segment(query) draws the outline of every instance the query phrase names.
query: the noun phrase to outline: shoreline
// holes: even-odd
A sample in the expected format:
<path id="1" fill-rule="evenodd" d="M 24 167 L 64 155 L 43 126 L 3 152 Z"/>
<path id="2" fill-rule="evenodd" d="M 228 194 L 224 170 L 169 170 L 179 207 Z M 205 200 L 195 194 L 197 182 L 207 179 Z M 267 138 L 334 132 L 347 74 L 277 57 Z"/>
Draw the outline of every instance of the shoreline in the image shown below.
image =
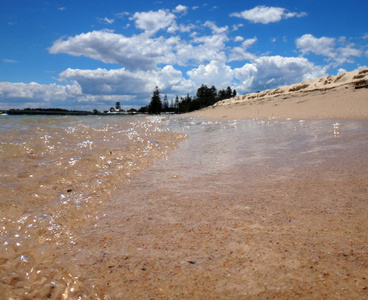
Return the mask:
<path id="1" fill-rule="evenodd" d="M 254 118 L 265 119 L 289 119 L 293 120 L 302 119 L 319 119 L 368 120 L 368 88 L 363 83 L 368 83 L 368 68 L 363 70 L 344 73 L 338 76 L 329 76 L 301 83 L 256 93 L 254 93 L 220 101 L 211 107 L 205 108 L 201 110 L 186 114 L 184 116 L 199 116 L 208 119 L 223 120 L 236 119 L 250 119 Z"/>
<path id="2" fill-rule="evenodd" d="M 121 186 L 103 206 L 99 214 L 100 220 L 82 243 L 86 249 L 92 244 L 97 254 L 88 257 L 87 273 L 104 274 L 102 283 L 110 286 L 109 293 L 112 298 L 125 299 L 151 297 L 193 299 L 216 298 L 257 298 L 300 299 L 337 297 L 350 299 L 366 297 L 367 284 L 365 278 L 366 262 L 366 207 L 365 200 L 367 157 L 364 153 L 367 130 L 360 132 L 358 124 L 345 124 L 338 138 L 328 132 L 332 123 L 328 121 L 308 121 L 302 125 L 297 122 L 260 122 L 247 120 L 240 122 L 207 122 L 191 126 L 200 126 L 202 130 L 194 130 L 178 149 L 172 152 L 168 160 L 162 160 Z M 120 192 L 130 190 L 126 196 Z M 103 250 L 106 254 L 100 263 Z"/>

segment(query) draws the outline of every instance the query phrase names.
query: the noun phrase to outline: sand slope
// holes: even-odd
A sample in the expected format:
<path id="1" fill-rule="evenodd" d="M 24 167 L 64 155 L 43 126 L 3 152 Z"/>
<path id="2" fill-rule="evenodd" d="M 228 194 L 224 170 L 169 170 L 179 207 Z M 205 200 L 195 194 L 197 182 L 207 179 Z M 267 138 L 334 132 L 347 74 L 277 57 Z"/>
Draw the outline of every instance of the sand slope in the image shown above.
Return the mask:
<path id="1" fill-rule="evenodd" d="M 276 89 L 243 95 L 217 102 L 216 104 L 211 107 L 193 113 L 193 115 L 200 115 L 207 118 L 226 119 L 253 118 L 302 119 L 320 119 L 327 118 L 350 119 L 368 119 L 368 69 L 364 69 L 340 74 L 337 76 L 328 76 L 300 83 L 282 87 Z"/>

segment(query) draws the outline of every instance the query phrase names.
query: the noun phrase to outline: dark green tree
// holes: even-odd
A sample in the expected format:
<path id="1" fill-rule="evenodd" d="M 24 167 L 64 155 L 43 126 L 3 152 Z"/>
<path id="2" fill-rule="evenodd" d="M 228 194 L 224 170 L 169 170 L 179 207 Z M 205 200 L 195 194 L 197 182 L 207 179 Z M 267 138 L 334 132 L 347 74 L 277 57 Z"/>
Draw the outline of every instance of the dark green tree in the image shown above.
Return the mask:
<path id="1" fill-rule="evenodd" d="M 163 104 L 163 108 L 162 108 L 164 112 L 170 111 L 169 110 L 169 104 L 168 99 L 166 94 L 164 97 Z"/>
<path id="2" fill-rule="evenodd" d="M 175 99 L 175 105 L 174 106 L 176 110 L 179 108 L 179 99 L 178 94 Z"/>
<path id="3" fill-rule="evenodd" d="M 206 87 L 208 86 L 203 84 L 202 85 L 200 88 L 198 88 L 196 96 L 200 106 L 200 108 L 203 108 L 214 104 L 217 100 L 217 91 L 214 85 L 210 88 Z"/>
<path id="4" fill-rule="evenodd" d="M 156 87 L 151 98 L 151 101 L 149 105 L 149 113 L 152 114 L 160 114 L 162 110 L 162 104 L 160 96 L 160 93 L 158 88 L 156 85 Z"/>
<path id="5" fill-rule="evenodd" d="M 230 87 L 228 86 L 226 90 L 226 99 L 228 99 L 232 97 L 232 91 Z"/>
<path id="6" fill-rule="evenodd" d="M 121 107 L 121 106 L 120 102 L 116 102 L 116 107 L 115 105 L 116 109 L 116 110 L 120 111 Z"/>

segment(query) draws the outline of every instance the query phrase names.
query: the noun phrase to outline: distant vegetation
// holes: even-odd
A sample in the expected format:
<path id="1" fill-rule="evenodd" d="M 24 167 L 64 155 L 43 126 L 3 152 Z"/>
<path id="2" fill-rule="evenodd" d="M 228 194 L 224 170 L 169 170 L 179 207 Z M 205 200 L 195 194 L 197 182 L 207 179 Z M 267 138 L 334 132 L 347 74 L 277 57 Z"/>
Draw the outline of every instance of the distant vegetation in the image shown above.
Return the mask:
<path id="1" fill-rule="evenodd" d="M 176 98 L 169 101 L 166 94 L 162 100 L 158 87 L 156 87 L 151 98 L 149 105 L 141 107 L 139 110 L 132 108 L 126 111 L 121 108 L 121 103 L 116 101 L 116 106 L 102 112 L 95 109 L 92 112 L 88 111 L 69 110 L 58 108 L 37 108 L 15 109 L 7 110 L 7 113 L 13 115 L 27 114 L 32 115 L 109 115 L 114 114 L 114 115 L 141 114 L 150 114 L 171 113 L 176 114 L 185 113 L 201 109 L 212 105 L 221 100 L 227 99 L 237 96 L 236 89 L 232 90 L 229 86 L 227 89 L 217 91 L 215 85 L 210 88 L 205 85 L 203 85 L 198 89 L 195 97 L 189 96 L 189 94 L 185 97 L 180 97 L 176 96 Z"/>
<path id="2" fill-rule="evenodd" d="M 28 114 L 29 115 L 91 115 L 94 113 L 86 111 L 69 110 L 57 108 L 48 108 L 46 109 L 42 108 L 38 108 L 30 109 L 32 108 L 27 108 L 25 109 L 13 109 L 7 110 L 7 114 L 12 115 Z"/>
<path id="3" fill-rule="evenodd" d="M 185 113 L 201 109 L 212 105 L 221 100 L 228 99 L 236 96 L 237 94 L 235 89 L 233 90 L 229 87 L 226 89 L 218 91 L 214 85 L 210 88 L 203 84 L 197 91 L 195 98 L 188 95 L 180 98 L 177 96 L 169 102 L 165 94 L 164 98 L 162 102 L 160 94 L 158 87 L 156 87 L 151 98 L 151 102 L 148 106 L 142 107 L 137 112 L 145 113 L 147 112 L 151 114 L 159 114 L 163 112 L 168 113 Z"/>

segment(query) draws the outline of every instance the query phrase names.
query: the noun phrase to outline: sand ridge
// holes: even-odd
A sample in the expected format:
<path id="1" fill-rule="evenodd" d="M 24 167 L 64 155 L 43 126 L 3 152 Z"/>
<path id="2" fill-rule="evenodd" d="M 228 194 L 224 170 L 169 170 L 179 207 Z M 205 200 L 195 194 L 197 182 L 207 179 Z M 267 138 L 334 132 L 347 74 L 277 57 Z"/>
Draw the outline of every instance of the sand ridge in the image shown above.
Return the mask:
<path id="1" fill-rule="evenodd" d="M 327 76 L 316 79 L 257 93 L 251 93 L 220 101 L 208 108 L 192 113 L 192 115 L 199 115 L 206 118 L 223 119 L 259 118 L 286 119 L 324 119 L 328 118 L 349 119 L 368 119 L 368 68 L 344 73 L 337 76 Z"/>

